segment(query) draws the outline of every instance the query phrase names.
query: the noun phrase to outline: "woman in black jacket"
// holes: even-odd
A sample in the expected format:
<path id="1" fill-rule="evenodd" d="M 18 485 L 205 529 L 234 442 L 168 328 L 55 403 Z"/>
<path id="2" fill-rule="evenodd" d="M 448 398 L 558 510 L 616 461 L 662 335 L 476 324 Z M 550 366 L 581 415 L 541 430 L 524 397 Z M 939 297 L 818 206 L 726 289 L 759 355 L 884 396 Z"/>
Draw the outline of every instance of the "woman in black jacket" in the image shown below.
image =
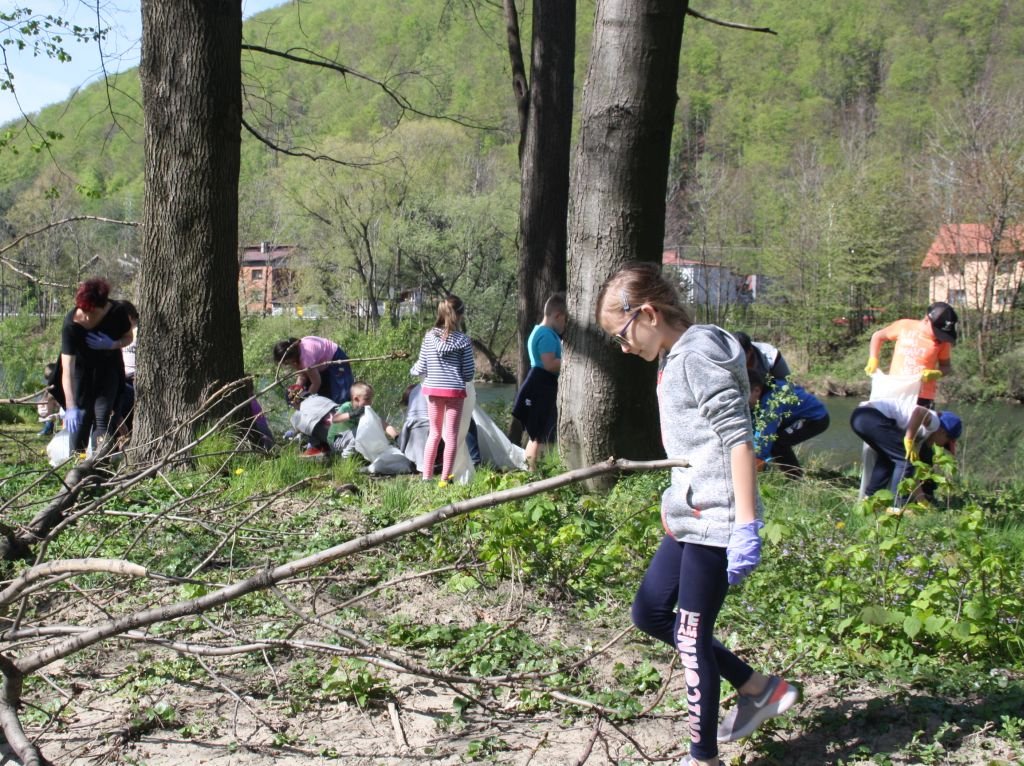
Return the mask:
<path id="1" fill-rule="evenodd" d="M 54 392 L 65 408 L 64 426 L 70 433 L 72 449 L 81 451 L 88 445 L 90 433 L 94 433 L 99 444 L 111 430 L 114 409 L 125 379 L 125 374 L 121 350 L 132 342 L 133 334 L 129 315 L 122 302 L 109 300 L 110 285 L 104 279 L 92 278 L 80 284 L 75 296 L 75 307 L 66 315 L 62 330 L 59 384 Z"/>

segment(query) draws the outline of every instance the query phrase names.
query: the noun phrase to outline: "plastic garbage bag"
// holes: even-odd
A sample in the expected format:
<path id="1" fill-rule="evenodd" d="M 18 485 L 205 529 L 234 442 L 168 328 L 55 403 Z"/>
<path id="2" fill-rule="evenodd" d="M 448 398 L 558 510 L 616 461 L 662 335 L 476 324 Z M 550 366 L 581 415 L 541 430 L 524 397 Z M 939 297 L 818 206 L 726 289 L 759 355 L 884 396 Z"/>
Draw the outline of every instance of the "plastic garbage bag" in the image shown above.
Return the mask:
<path id="1" fill-rule="evenodd" d="M 473 418 L 477 427 L 478 448 L 480 452 L 481 463 L 502 470 L 526 470 L 525 450 L 521 447 L 512 443 L 494 421 L 480 406 L 476 406 L 473 411 Z"/>
<path id="2" fill-rule="evenodd" d="M 47 445 L 46 449 L 50 464 L 55 467 L 70 459 L 72 453 L 70 432 L 62 429 L 53 437 Z"/>
<path id="3" fill-rule="evenodd" d="M 304 435 L 311 436 L 315 428 L 324 418 L 328 414 L 334 411 L 339 405 L 329 398 L 317 395 L 312 395 L 303 399 L 298 410 L 292 414 L 290 421 L 293 428 Z"/>
<path id="4" fill-rule="evenodd" d="M 388 475 L 409 473 L 414 470 L 414 465 L 387 437 L 383 422 L 371 406 L 367 406 L 357 425 L 355 437 L 355 448 L 370 464 L 367 470 L 370 474 Z"/>
<path id="5" fill-rule="evenodd" d="M 871 376 L 871 386 L 870 401 L 911 399 L 916 402 L 919 395 L 921 383 L 919 375 L 889 375 L 877 369 Z M 862 446 L 862 470 L 858 498 L 863 499 L 866 495 L 866 491 L 878 454 L 870 447 L 865 442 Z"/>

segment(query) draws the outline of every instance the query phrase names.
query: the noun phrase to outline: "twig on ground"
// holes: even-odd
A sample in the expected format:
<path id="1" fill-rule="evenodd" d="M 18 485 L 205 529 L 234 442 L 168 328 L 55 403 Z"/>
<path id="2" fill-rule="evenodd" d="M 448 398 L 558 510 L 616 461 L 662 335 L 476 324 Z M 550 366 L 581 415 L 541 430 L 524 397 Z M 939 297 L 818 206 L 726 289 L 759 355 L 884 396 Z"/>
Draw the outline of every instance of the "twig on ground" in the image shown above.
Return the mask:
<path id="1" fill-rule="evenodd" d="M 595 717 L 595 723 L 592 729 L 591 735 L 588 739 L 583 751 L 575 763 L 575 766 L 584 766 L 591 754 L 595 743 L 600 735 L 602 717 L 599 715 Z"/>

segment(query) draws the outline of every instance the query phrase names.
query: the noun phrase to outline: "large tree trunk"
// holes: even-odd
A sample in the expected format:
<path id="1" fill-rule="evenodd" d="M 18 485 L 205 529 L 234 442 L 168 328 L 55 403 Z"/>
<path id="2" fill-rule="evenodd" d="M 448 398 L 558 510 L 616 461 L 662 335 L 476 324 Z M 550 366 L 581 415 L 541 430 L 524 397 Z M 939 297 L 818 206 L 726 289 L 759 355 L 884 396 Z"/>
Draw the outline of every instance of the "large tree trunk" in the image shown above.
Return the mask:
<path id="1" fill-rule="evenodd" d="M 596 327 L 594 319 L 597 291 L 605 279 L 622 263 L 632 260 L 660 262 L 663 246 L 666 187 L 683 21 L 688 3 L 669 0 L 599 0 L 590 62 L 583 94 L 581 130 L 574 170 L 569 235 L 569 323 L 559 389 L 559 441 L 563 459 L 572 467 L 613 456 L 639 458 L 662 455 L 655 390 L 656 367 L 621 353 Z"/>
<path id="2" fill-rule="evenodd" d="M 550 295 L 566 288 L 566 251 L 569 172 L 573 102 L 576 15 L 575 0 L 534 0 L 531 64 L 528 94 L 519 95 L 523 87 L 522 72 L 515 66 L 516 56 L 512 27 L 518 37 L 518 24 L 514 22 L 515 7 L 512 0 L 507 0 L 505 5 L 510 31 L 510 51 L 513 60 L 514 82 L 521 122 L 520 162 L 521 166 L 520 237 L 517 319 L 520 343 L 519 380 L 523 380 L 529 368 L 526 342 L 535 324 L 541 320 L 544 303 Z"/>
<path id="3" fill-rule="evenodd" d="M 140 71 L 145 119 L 145 166 L 144 241 L 140 282 L 140 338 L 138 356 L 138 411 L 133 442 L 155 455 L 187 443 L 189 434 L 172 426 L 195 415 L 205 394 L 217 385 L 242 376 L 243 364 L 237 289 L 238 271 L 238 188 L 241 118 L 241 0 L 142 0 L 143 41 Z"/>

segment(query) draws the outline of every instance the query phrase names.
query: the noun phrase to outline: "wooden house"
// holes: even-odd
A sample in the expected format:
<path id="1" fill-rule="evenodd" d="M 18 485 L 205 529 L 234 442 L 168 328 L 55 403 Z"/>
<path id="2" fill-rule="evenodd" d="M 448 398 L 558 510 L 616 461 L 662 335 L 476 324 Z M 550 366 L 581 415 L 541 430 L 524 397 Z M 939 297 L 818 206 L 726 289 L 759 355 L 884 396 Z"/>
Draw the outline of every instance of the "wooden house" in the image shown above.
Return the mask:
<path id="1" fill-rule="evenodd" d="M 1024 225 L 1006 228 L 998 242 L 994 242 L 992 229 L 984 224 L 965 224 L 943 224 L 921 264 L 923 269 L 930 270 L 929 287 L 930 301 L 944 301 L 954 306 L 997 313 L 1005 311 L 1015 306 L 1024 276 Z"/>

